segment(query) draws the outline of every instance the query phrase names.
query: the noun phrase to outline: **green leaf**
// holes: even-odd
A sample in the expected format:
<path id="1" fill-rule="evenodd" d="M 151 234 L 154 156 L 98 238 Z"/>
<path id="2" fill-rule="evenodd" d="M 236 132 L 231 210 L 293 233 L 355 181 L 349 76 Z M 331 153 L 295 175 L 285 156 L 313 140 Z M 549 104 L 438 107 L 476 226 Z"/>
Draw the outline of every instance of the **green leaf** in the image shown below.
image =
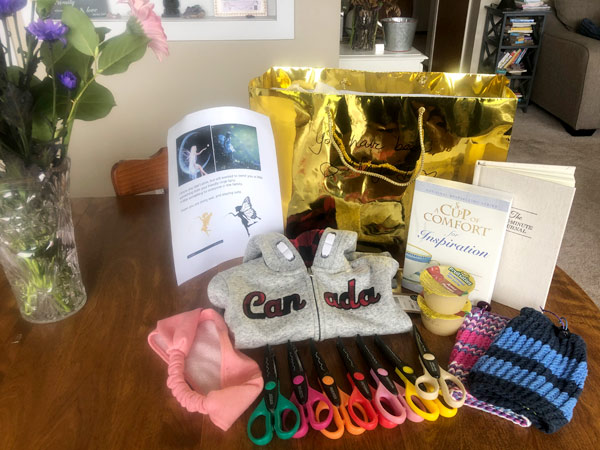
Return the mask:
<path id="1" fill-rule="evenodd" d="M 98 72 L 106 75 L 110 75 L 125 72 L 128 68 L 130 64 L 142 58 L 145 53 L 149 39 L 144 36 L 135 35 L 124 33 L 106 41 L 98 60 Z"/>
<path id="2" fill-rule="evenodd" d="M 75 116 L 75 118 L 87 121 L 90 121 L 102 118 L 108 115 L 112 109 L 116 104 L 113 95 L 107 88 L 102 86 L 96 82 L 92 82 L 80 99 Z"/>
<path id="3" fill-rule="evenodd" d="M 51 125 L 53 97 L 53 86 L 51 78 L 47 77 L 31 89 L 34 101 L 33 113 L 32 134 L 33 138 L 42 141 L 48 141 L 52 140 L 54 131 Z M 66 114 L 68 106 L 68 100 L 66 96 L 66 90 L 63 92 L 57 92 L 56 103 L 56 113 L 57 117 L 62 117 Z"/>
<path id="4" fill-rule="evenodd" d="M 76 49 L 85 54 L 93 57 L 99 44 L 99 39 L 97 34 L 91 21 L 87 15 L 81 11 L 69 5 L 65 5 L 62 14 L 62 22 L 68 26 L 69 30 L 67 34 L 67 39 Z"/>
<path id="5" fill-rule="evenodd" d="M 95 30 L 99 37 L 101 43 L 102 42 L 104 41 L 106 36 L 106 35 L 112 30 L 106 27 L 96 27 Z"/>
<path id="6" fill-rule="evenodd" d="M 55 4 L 57 0 L 37 0 L 36 7 L 36 11 L 40 18 L 44 18 L 44 19 L 49 16 L 52 11 L 52 9 Z"/>
<path id="7" fill-rule="evenodd" d="M 40 49 L 40 53 L 43 63 L 47 68 L 53 65 L 56 74 L 60 74 L 68 70 L 76 74 L 78 78 L 78 86 L 86 82 L 91 76 L 92 71 L 93 57 L 83 54 L 70 45 L 64 48 L 60 42 L 51 44 L 44 41 Z"/>
<path id="8" fill-rule="evenodd" d="M 12 83 L 8 83 L 2 93 L 2 100 L 0 103 L 0 113 L 4 121 L 10 126 L 18 129 L 25 133 L 28 131 L 28 125 L 31 121 L 33 106 L 33 99 L 31 93 L 25 90 L 20 89 Z"/>

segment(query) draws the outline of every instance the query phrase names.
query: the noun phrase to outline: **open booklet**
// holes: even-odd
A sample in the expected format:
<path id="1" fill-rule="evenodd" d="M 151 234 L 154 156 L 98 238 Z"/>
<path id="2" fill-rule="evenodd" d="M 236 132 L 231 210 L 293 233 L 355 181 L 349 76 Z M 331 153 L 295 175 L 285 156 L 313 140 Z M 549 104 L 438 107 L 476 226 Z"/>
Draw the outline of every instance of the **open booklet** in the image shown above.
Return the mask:
<path id="1" fill-rule="evenodd" d="M 181 284 L 221 263 L 244 255 L 246 245 L 251 235 L 273 231 L 282 232 L 283 222 L 275 146 L 270 120 L 267 116 L 243 108 L 231 107 L 219 107 L 200 111 L 186 116 L 168 131 L 168 143 L 169 204 L 173 253 L 177 282 Z"/>

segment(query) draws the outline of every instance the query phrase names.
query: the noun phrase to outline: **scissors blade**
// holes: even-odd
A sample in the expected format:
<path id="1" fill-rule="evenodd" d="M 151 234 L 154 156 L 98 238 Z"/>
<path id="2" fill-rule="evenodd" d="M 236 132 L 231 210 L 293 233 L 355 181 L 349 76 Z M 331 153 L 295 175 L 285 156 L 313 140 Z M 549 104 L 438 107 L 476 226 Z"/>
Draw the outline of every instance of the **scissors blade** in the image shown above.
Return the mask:
<path id="1" fill-rule="evenodd" d="M 366 345 L 360 335 L 356 335 L 356 341 L 359 349 L 369 365 L 380 381 L 388 391 L 394 395 L 398 395 L 398 392 L 393 382 L 389 376 L 387 371 L 379 362 L 372 353 L 370 349 Z"/>
<path id="2" fill-rule="evenodd" d="M 331 402 L 335 407 L 339 407 L 341 403 L 338 388 L 333 377 L 329 371 L 323 358 L 316 348 L 315 342 L 311 338 L 310 345 L 313 362 L 317 372 L 321 385 L 325 393 Z"/>
<path id="3" fill-rule="evenodd" d="M 292 342 L 288 341 L 287 345 L 289 370 L 295 395 L 298 401 L 301 405 L 305 405 L 308 400 L 308 384 L 305 372 L 297 348 Z"/>
<path id="4" fill-rule="evenodd" d="M 265 405 L 270 412 L 274 412 L 276 408 L 278 396 L 278 385 L 279 381 L 277 372 L 277 368 L 275 355 L 271 347 L 267 344 L 265 352 L 264 377 L 264 397 Z"/>
<path id="5" fill-rule="evenodd" d="M 413 368 L 402 360 L 377 334 L 375 337 L 375 343 L 376 345 L 388 360 L 388 361 L 394 365 L 396 369 L 400 371 L 408 381 L 414 385 L 417 379 Z"/>
<path id="6" fill-rule="evenodd" d="M 439 367 L 438 363 L 434 355 L 430 352 L 423 339 L 415 324 L 413 327 L 413 332 L 415 339 L 416 344 L 419 352 L 419 356 L 422 364 L 431 377 L 438 379 L 440 378 L 440 374 Z"/>
<path id="7" fill-rule="evenodd" d="M 337 349 L 344 363 L 347 372 L 353 381 L 359 392 L 368 400 L 372 400 L 370 389 L 365 374 L 359 369 L 357 367 L 345 346 L 343 344 L 342 340 L 338 337 L 336 344 Z"/>

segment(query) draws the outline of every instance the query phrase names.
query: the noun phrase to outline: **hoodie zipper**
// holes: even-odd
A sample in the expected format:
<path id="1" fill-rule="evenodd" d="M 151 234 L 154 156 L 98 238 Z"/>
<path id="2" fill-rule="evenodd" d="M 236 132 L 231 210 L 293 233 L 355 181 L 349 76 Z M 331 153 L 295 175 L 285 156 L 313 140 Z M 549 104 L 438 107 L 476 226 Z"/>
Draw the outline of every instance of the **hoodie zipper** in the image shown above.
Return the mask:
<path id="1" fill-rule="evenodd" d="M 313 298 L 314 300 L 317 313 L 318 327 L 319 332 L 317 341 L 321 341 L 321 328 L 320 315 L 318 303 L 317 299 L 317 295 L 314 283 L 314 277 L 311 266 L 307 270 L 311 282 L 313 293 Z"/>

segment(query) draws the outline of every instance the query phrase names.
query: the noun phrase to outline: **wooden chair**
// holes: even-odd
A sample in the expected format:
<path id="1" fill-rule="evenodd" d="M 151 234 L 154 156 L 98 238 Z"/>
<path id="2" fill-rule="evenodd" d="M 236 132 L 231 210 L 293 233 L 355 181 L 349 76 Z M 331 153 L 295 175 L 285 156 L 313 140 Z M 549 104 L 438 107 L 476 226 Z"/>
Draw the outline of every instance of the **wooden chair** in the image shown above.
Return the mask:
<path id="1" fill-rule="evenodd" d="M 168 187 L 167 148 L 163 147 L 156 153 L 147 159 L 141 160 L 122 160 L 114 164 L 111 170 L 111 177 L 114 190 L 117 196 L 135 195 L 162 189 L 166 191 Z"/>

